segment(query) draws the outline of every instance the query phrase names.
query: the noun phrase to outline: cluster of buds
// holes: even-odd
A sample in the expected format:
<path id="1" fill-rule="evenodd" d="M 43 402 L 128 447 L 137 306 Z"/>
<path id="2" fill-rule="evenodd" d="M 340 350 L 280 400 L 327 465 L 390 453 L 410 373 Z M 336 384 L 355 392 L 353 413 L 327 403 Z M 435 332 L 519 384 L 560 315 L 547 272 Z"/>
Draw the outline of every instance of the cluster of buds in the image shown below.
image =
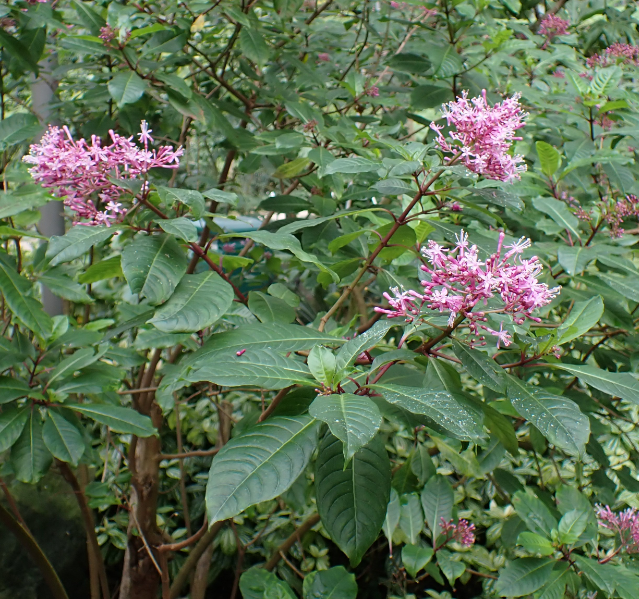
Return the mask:
<path id="1" fill-rule="evenodd" d="M 109 45 L 108 44 L 117 37 L 118 33 L 118 29 L 113 28 L 108 24 L 100 29 L 100 33 L 98 37 L 103 40 L 105 44 Z"/>
<path id="2" fill-rule="evenodd" d="M 489 107 L 486 97 L 486 90 L 483 90 L 482 95 L 468 100 L 466 90 L 456 100 L 442 106 L 443 114 L 449 126 L 454 126 L 456 130 L 449 133 L 450 141 L 441 134 L 442 126 L 431 123 L 430 127 L 437 133 L 437 143 L 444 152 L 453 153 L 459 156 L 461 162 L 471 171 L 489 178 L 504 181 L 512 181 L 520 178 L 520 173 L 528 170 L 521 155 L 511 155 L 509 151 L 513 141 L 523 139 L 515 136 L 515 132 L 525 125 L 524 121 L 527 114 L 523 112 L 519 103 L 519 94 Z"/>
<path id="3" fill-rule="evenodd" d="M 511 335 L 503 329 L 503 322 L 497 332 L 485 325 L 488 313 L 500 313 L 510 315 L 516 324 L 522 324 L 527 318 L 540 323 L 540 318 L 532 316 L 533 311 L 551 302 L 560 291 L 560 287 L 550 288 L 536 279 L 543 268 L 536 255 L 526 261 L 519 255 L 530 246 L 530 240 L 523 238 L 505 248 L 506 252 L 502 257 L 504 233 L 500 232 L 497 251 L 484 262 L 479 260 L 477 245 L 470 246 L 467 234 L 462 230 L 453 249 L 446 249 L 431 240 L 422 252 L 430 264 L 419 267 L 430 277 L 420 283 L 424 286 L 423 294 L 413 290 L 390 289 L 396 296 L 384 293 L 391 309 L 376 307 L 376 311 L 385 314 L 390 318 L 403 317 L 410 322 L 421 316 L 423 306 L 449 315 L 448 326 L 453 327 L 459 316 L 469 319 L 470 332 L 476 336 L 480 335 L 480 329 L 494 336 L 507 347 L 511 341 Z M 489 299 L 497 296 L 504 302 L 500 308 L 474 311 L 478 304 L 487 305 Z M 484 338 L 480 336 L 479 341 L 484 345 Z"/>
<path id="4" fill-rule="evenodd" d="M 542 20 L 538 31 L 541 35 L 545 36 L 548 40 L 552 40 L 556 36 L 565 35 L 569 33 L 568 30 L 570 22 L 554 14 L 549 14 Z"/>
<path id="5" fill-rule="evenodd" d="M 609 506 L 605 506 L 598 505 L 596 508 L 596 514 L 600 525 L 605 528 L 613 531 L 619 535 L 621 542 L 621 548 L 628 553 L 635 553 L 639 552 L 639 511 L 635 508 L 628 508 L 618 513 L 614 513 Z"/>
<path id="6" fill-rule="evenodd" d="M 33 165 L 29 170 L 34 180 L 46 188 L 52 189 L 55 197 L 64 198 L 64 203 L 77 215 L 74 224 L 109 226 L 125 217 L 126 211 L 119 199 L 126 191 L 112 181 L 119 179 L 144 179 L 151 168 L 179 168 L 179 157 L 184 153 L 181 147 L 176 150 L 171 146 L 163 146 L 156 150 L 149 150 L 149 143 L 153 143 L 146 121 L 142 121 L 139 140 L 145 147 L 140 149 L 133 141 L 133 136 L 126 138 L 110 130 L 111 145 L 103 146 L 100 139 L 93 134 L 90 143 L 83 139 L 74 141 L 68 128 L 49 127 L 39 143 L 31 145 L 29 154 L 23 157 L 24 161 Z"/>
<path id="7" fill-rule="evenodd" d="M 591 68 L 596 67 L 605 67 L 614 64 L 631 64 L 639 67 L 639 47 L 625 43 L 613 43 L 610 47 L 606 48 L 602 54 L 596 54 L 587 59 L 587 66 Z"/>
<path id="8" fill-rule="evenodd" d="M 639 198 L 633 194 L 628 194 L 624 198 L 617 200 L 604 198 L 597 206 L 602 219 L 607 224 L 609 233 L 612 238 L 620 238 L 626 233 L 622 226 L 625 219 L 633 217 L 639 218 Z M 573 210 L 576 217 L 585 222 L 593 222 L 593 217 L 592 211 L 586 211 L 572 196 L 566 197 L 566 194 L 562 194 L 562 198 L 570 205 Z"/>
<path id="9" fill-rule="evenodd" d="M 379 89 L 378 87 L 373 85 L 373 86 L 366 88 L 365 92 L 367 96 L 374 97 L 378 97 L 379 95 Z"/>
<path id="10" fill-rule="evenodd" d="M 456 541 L 464 547 L 471 547 L 475 542 L 475 525 L 464 519 L 459 519 L 455 525 L 454 520 L 447 521 L 442 517 L 440 521 L 440 526 L 442 533 L 448 537 L 448 540 Z"/>

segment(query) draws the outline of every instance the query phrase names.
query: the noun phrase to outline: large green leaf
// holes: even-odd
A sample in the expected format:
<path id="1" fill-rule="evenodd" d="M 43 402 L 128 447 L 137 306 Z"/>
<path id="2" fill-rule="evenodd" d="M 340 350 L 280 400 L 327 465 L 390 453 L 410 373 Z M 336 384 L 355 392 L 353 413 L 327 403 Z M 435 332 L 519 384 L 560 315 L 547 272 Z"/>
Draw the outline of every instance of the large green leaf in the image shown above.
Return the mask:
<path id="1" fill-rule="evenodd" d="M 583 556 L 575 554 L 574 561 L 581 572 L 597 587 L 608 597 L 613 597 L 617 579 L 615 568 L 609 564 L 600 564 L 597 560 Z"/>
<path id="2" fill-rule="evenodd" d="M 242 595 L 242 599 L 295 599 L 295 596 L 287 583 L 277 578 L 275 574 L 259 566 L 255 566 L 245 571 L 240 578 L 239 587 Z"/>
<path id="3" fill-rule="evenodd" d="M 0 404 L 4 404 L 19 398 L 27 396 L 29 394 L 30 388 L 26 383 L 16 378 L 5 376 L 0 376 Z"/>
<path id="4" fill-rule="evenodd" d="M 568 230 L 577 239 L 579 239 L 579 231 L 578 229 L 579 221 L 568 209 L 566 203 L 553 198 L 543 197 L 533 199 L 533 205 L 535 209 L 547 215 L 561 227 Z"/>
<path id="5" fill-rule="evenodd" d="M 315 474 L 315 481 L 318 510 L 325 529 L 332 539 L 349 558 L 353 566 L 358 565 L 367 550 L 376 539 L 383 525 L 389 500 L 391 479 L 390 465 L 383 442 L 377 437 L 355 454 L 346 467 L 340 440 L 328 433 L 320 444 Z"/>
<path id="6" fill-rule="evenodd" d="M 573 246 L 560 246 L 557 254 L 559 263 L 568 275 L 572 275 L 581 274 L 587 266 L 589 262 L 593 260 L 596 256 L 589 247 L 585 247 L 578 245 Z"/>
<path id="7" fill-rule="evenodd" d="M 123 276 L 121 265 L 121 256 L 119 255 L 93 264 L 77 278 L 79 282 L 85 284 L 91 284 L 103 280 Z"/>
<path id="8" fill-rule="evenodd" d="M 43 440 L 48 450 L 59 460 L 77 465 L 85 449 L 84 439 L 78 429 L 69 422 L 54 409 L 50 409 L 43 428 Z"/>
<path id="9" fill-rule="evenodd" d="M 553 515 L 543 502 L 529 493 L 519 491 L 514 494 L 513 501 L 513 505 L 518 516 L 532 532 L 541 536 L 549 538 L 551 530 L 557 527 L 557 522 Z"/>
<path id="10" fill-rule="evenodd" d="M 349 572 L 342 566 L 338 566 L 326 570 L 310 572 L 305 578 L 303 585 L 303 599 L 356 599 L 358 591 L 358 587 L 354 574 Z"/>
<path id="11" fill-rule="evenodd" d="M 30 407 L 25 407 L 18 409 L 14 407 L 4 408 L 0 415 L 0 453 L 6 450 L 12 446 L 20 436 L 29 417 L 30 413 Z"/>
<path id="12" fill-rule="evenodd" d="M 466 440 L 476 439 L 482 435 L 482 424 L 477 422 L 477 416 L 475 412 L 471 412 L 465 404 L 449 393 L 444 391 L 431 391 L 421 388 L 390 384 L 379 383 L 372 386 L 375 390 L 380 392 L 389 403 L 396 405 L 412 413 L 422 415 L 444 429 L 453 437 Z"/>
<path id="13" fill-rule="evenodd" d="M 22 482 L 32 484 L 37 483 L 48 470 L 52 460 L 52 456 L 44 444 L 42 433 L 42 420 L 37 410 L 33 410 L 20 436 L 11 449 L 11 461 L 17 479 Z"/>
<path id="14" fill-rule="evenodd" d="M 442 519 L 447 522 L 452 518 L 453 502 L 454 500 L 452 488 L 446 478 L 441 475 L 437 474 L 429 480 L 422 491 L 421 498 L 422 505 L 426 521 L 432 533 L 432 538 L 433 546 L 436 546 L 436 541 L 441 532 L 441 523 Z"/>
<path id="15" fill-rule="evenodd" d="M 198 230 L 196 224 L 184 216 L 179 218 L 171 219 L 160 219 L 158 222 L 159 226 L 167 233 L 175 236 L 187 242 L 196 242 L 198 239 Z"/>
<path id="16" fill-rule="evenodd" d="M 538 593 L 537 599 L 563 599 L 565 595 L 565 589 L 569 579 L 570 571 L 569 572 L 570 565 L 566 562 L 557 562 L 550 575 Z"/>
<path id="17" fill-rule="evenodd" d="M 639 283 L 636 276 L 627 277 L 613 273 L 597 273 L 597 276 L 615 290 L 625 297 L 635 302 L 639 302 Z"/>
<path id="18" fill-rule="evenodd" d="M 210 271 L 192 275 L 184 275 L 170 299 L 156 311 L 152 319 L 147 321 L 163 332 L 195 332 L 211 326 L 223 315 L 228 311 L 232 304 L 234 296 L 232 286 L 216 273 Z"/>
<path id="19" fill-rule="evenodd" d="M 603 313 L 604 309 L 603 299 L 598 295 L 587 300 L 576 302 L 573 307 L 570 313 L 562 325 L 557 331 L 557 345 L 561 345 L 581 336 L 597 324 Z"/>
<path id="20" fill-rule="evenodd" d="M 309 409 L 310 416 L 327 423 L 332 433 L 344 443 L 344 456 L 347 463 L 359 449 L 369 443 L 378 431 L 382 421 L 381 415 L 377 406 L 370 398 L 351 394 L 336 394 L 325 396 L 320 395 L 314 400 Z"/>
<path id="21" fill-rule="evenodd" d="M 292 358 L 287 358 L 267 349 L 258 349 L 250 348 L 240 355 L 232 351 L 216 355 L 214 360 L 191 372 L 187 378 L 192 382 L 207 381 L 220 385 L 229 387 L 244 386 L 254 386 L 266 389 L 280 389 L 295 383 L 310 383 L 309 371 L 306 365 L 299 361 Z"/>
<path id="22" fill-rule="evenodd" d="M 339 158 L 330 163 L 325 169 L 325 174 L 328 175 L 336 173 L 347 174 L 353 174 L 365 172 L 370 172 L 379 170 L 382 166 L 382 164 L 362 157 L 357 156 L 350 158 Z"/>
<path id="23" fill-rule="evenodd" d="M 578 405 L 573 401 L 548 393 L 542 388 L 530 386 L 511 375 L 508 379 L 507 395 L 516 411 L 534 425 L 550 442 L 572 455 L 583 455 L 590 433 L 590 424 L 588 418 L 580 410 Z"/>
<path id="24" fill-rule="evenodd" d="M 148 86 L 147 81 L 143 79 L 133 70 L 127 70 L 116 75 L 108 82 L 107 87 L 112 98 L 117 102 L 118 106 L 122 106 L 137 102 L 144 94 Z"/>
<path id="25" fill-rule="evenodd" d="M 628 373 L 612 373 L 592 366 L 567 364 L 561 363 L 556 366 L 571 373 L 587 384 L 610 395 L 621 398 L 627 401 L 634 403 L 639 404 L 639 381 L 632 375 Z"/>
<path id="26" fill-rule="evenodd" d="M 61 407 L 79 412 L 95 421 L 105 425 L 115 432 L 133 434 L 139 437 L 148 437 L 157 434 L 157 431 L 153 425 L 150 418 L 141 414 L 130 408 L 115 406 L 108 404 L 88 404 L 66 404 Z"/>
<path id="27" fill-rule="evenodd" d="M 19 321 L 27 328 L 44 340 L 52 334 L 53 323 L 50 317 L 43 309 L 41 304 L 31 296 L 32 290 L 32 283 L 16 271 L 16 266 L 12 259 L 0 251 L 0 292 L 4 298 L 7 306 Z"/>
<path id="28" fill-rule="evenodd" d="M 543 586 L 547 581 L 556 562 L 554 560 L 546 558 L 522 558 L 514 560 L 507 565 L 505 569 L 501 571 L 497 584 L 496 589 L 500 597 L 520 597 L 530 595 Z"/>
<path id="29" fill-rule="evenodd" d="M 483 385 L 499 393 L 505 391 L 506 381 L 500 366 L 483 352 L 469 347 L 453 339 L 453 350 L 455 354 L 460 360 L 470 375 Z"/>
<path id="30" fill-rule="evenodd" d="M 46 252 L 46 257 L 50 262 L 51 266 L 70 261 L 83 255 L 92 247 L 97 244 L 106 240 L 116 233 L 117 229 L 100 226 L 93 227 L 84 225 L 76 225 L 67 232 L 64 236 L 56 237 L 51 237 Z"/>
<path id="31" fill-rule="evenodd" d="M 400 499 L 400 515 L 399 524 L 400 530 L 404 533 L 410 544 L 416 544 L 423 529 L 424 519 L 420 502 L 420 496 L 416 493 L 409 493 L 404 495 Z"/>
<path id="32" fill-rule="evenodd" d="M 69 276 L 61 272 L 62 266 L 57 268 L 53 268 L 42 274 L 38 277 L 38 281 L 42 284 L 55 295 L 72 302 L 88 304 L 94 302 L 94 299 L 86 292 L 84 287 L 75 281 Z"/>
<path id="33" fill-rule="evenodd" d="M 51 372 L 49 378 L 48 385 L 59 378 L 63 379 L 72 376 L 74 372 L 78 371 L 87 366 L 97 361 L 106 350 L 106 346 L 103 351 L 96 353 L 90 348 L 79 349 L 68 357 L 63 359 Z"/>
<path id="34" fill-rule="evenodd" d="M 193 190 L 173 188 L 157 186 L 158 193 L 163 202 L 169 205 L 178 202 L 188 206 L 194 218 L 198 219 L 204 214 L 206 206 L 204 197 L 200 192 Z"/>
<path id="35" fill-rule="evenodd" d="M 343 372 L 352 364 L 363 351 L 373 348 L 377 343 L 383 339 L 389 329 L 393 323 L 386 321 L 376 322 L 370 329 L 348 341 L 341 347 L 336 356 L 336 369 L 338 373 Z"/>
<path id="36" fill-rule="evenodd" d="M 398 494 L 395 488 L 391 488 L 390 498 L 387 507 L 386 515 L 382 529 L 385 535 L 389 541 L 392 541 L 393 535 L 399 523 L 400 513 L 400 503 Z"/>
<path id="37" fill-rule="evenodd" d="M 561 157 L 558 151 L 554 147 L 547 143 L 542 141 L 536 141 L 536 148 L 543 174 L 550 178 L 558 169 L 561 163 Z"/>
<path id="38" fill-rule="evenodd" d="M 132 292 L 147 298 L 150 304 L 159 304 L 169 298 L 185 273 L 186 267 L 186 256 L 177 242 L 173 237 L 166 235 L 151 235 L 137 238 L 124 249 L 121 261 L 122 270 Z"/>
<path id="39" fill-rule="evenodd" d="M 251 312 L 262 322 L 276 322 L 288 324 L 294 321 L 296 316 L 295 309 L 293 308 L 283 300 L 258 291 L 250 291 L 248 301 L 248 306 Z"/>
<path id="40" fill-rule="evenodd" d="M 433 556 L 434 552 L 432 548 L 408 544 L 403 547 L 401 557 L 402 555 L 402 562 L 408 573 L 411 577 L 415 578 L 419 572 L 423 569 Z"/>
<path id="41" fill-rule="evenodd" d="M 252 505 L 275 498 L 285 492 L 304 470 L 316 446 L 316 440 L 319 423 L 307 415 L 293 417 L 285 416 L 273 417 L 236 436 L 220 450 L 213 460 L 209 474 L 206 492 L 206 502 L 209 524 L 236 516 Z"/>
<path id="42" fill-rule="evenodd" d="M 239 40 L 242 51 L 245 56 L 260 66 L 264 66 L 268 60 L 270 55 L 270 50 L 261 33 L 256 27 L 245 27 L 240 31 Z"/>

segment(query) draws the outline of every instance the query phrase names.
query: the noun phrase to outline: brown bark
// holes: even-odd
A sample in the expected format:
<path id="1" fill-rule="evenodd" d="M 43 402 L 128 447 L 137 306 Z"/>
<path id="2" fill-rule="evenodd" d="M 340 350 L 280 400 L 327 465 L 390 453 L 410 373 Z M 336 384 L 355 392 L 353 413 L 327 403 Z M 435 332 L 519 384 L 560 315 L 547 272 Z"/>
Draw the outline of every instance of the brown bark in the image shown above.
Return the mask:
<path id="1" fill-rule="evenodd" d="M 208 575 L 213 554 L 214 548 L 213 544 L 209 544 L 209 545 L 200 558 L 197 563 L 190 591 L 190 595 L 191 599 L 205 599 L 206 590 L 208 583 Z"/>

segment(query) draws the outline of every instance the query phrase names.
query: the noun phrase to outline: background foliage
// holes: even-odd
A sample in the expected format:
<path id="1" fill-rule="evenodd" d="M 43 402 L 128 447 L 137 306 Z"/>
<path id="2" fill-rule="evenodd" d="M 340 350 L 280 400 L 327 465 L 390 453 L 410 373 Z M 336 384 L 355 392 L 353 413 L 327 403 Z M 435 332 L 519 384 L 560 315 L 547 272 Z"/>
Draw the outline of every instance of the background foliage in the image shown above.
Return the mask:
<path id="1" fill-rule="evenodd" d="M 114 597 L 328 598 L 381 597 L 636 597 L 639 573 L 632 557 L 638 541 L 598 525 L 594 505 L 639 508 L 636 309 L 639 305 L 636 211 L 638 137 L 637 5 L 631 1 L 440 0 L 436 2 L 258 1 L 10 2 L 0 6 L 0 165 L 2 169 L 0 279 L 2 318 L 0 353 L 1 597 L 45 597 Z M 419 289 L 420 246 L 431 240 L 450 247 L 463 227 L 484 258 L 496 250 L 500 229 L 509 243 L 524 235 L 544 265 L 541 281 L 563 287 L 558 297 L 523 325 L 495 314 L 489 326 L 503 326 L 514 339 L 509 347 L 472 344 L 465 325 L 447 328 L 447 315 L 428 311 L 428 321 L 415 326 L 373 312 L 392 286 Z M 146 119 L 157 145 L 184 146 L 179 170 L 153 169 L 146 190 L 119 179 L 128 215 L 110 228 L 71 225 L 47 240 L 53 195 L 32 181 L 22 157 L 50 123 L 68 126 L 75 139 L 137 134 Z M 484 88 L 491 104 L 518 92 L 529 116 L 513 151 L 524 156 L 528 171 L 514 184 L 480 178 L 459 165 L 446 168 L 429 124 L 441 118 L 440 106 L 465 90 L 477 97 Z M 475 525 L 476 542 L 462 544 L 442 527 L 461 518 Z M 539 28 L 547 14 L 557 14 L 570 25 L 558 35 Z M 62 560 L 62 543 L 77 556 L 74 564 Z M 60 313 L 48 296 L 65 300 Z"/>

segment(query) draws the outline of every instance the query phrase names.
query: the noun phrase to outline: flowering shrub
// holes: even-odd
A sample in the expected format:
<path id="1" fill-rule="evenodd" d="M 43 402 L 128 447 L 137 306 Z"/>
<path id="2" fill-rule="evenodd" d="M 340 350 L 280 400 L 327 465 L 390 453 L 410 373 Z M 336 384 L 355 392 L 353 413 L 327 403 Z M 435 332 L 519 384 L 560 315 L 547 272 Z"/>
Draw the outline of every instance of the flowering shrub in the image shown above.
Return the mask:
<path id="1" fill-rule="evenodd" d="M 365 599 L 431 598 L 635 599 L 638 587 L 639 507 L 638 257 L 637 82 L 639 14 L 635 2 L 499 0 L 355 3 L 328 1 L 266 2 L 11 0 L 0 5 L 0 318 L 0 597 L 84 598 Z"/>

